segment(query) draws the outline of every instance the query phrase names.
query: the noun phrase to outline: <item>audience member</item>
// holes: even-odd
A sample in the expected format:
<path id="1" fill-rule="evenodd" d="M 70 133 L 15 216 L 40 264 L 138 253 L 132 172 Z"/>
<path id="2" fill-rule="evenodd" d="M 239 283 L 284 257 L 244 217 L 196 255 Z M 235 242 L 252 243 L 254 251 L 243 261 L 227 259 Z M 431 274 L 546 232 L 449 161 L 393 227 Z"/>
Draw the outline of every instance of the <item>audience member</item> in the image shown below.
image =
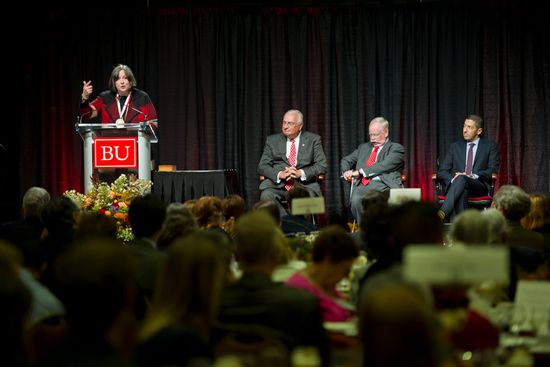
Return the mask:
<path id="1" fill-rule="evenodd" d="M 507 221 L 506 236 L 506 243 L 511 246 L 528 247 L 537 251 L 542 255 L 544 251 L 544 240 L 542 234 L 523 228 L 520 222 L 530 211 L 531 203 L 529 196 L 524 190 L 517 186 L 511 185 L 503 185 L 494 195 L 492 206 L 502 212 Z"/>
<path id="2" fill-rule="evenodd" d="M 543 235 L 544 239 L 544 255 L 546 259 L 550 259 L 550 197 L 539 194 L 530 194 L 531 208 L 528 214 L 521 219 L 521 224 L 525 229 L 532 230 Z"/>
<path id="3" fill-rule="evenodd" d="M 481 212 L 487 219 L 488 229 L 489 233 L 488 244 L 501 244 L 506 243 L 506 236 L 505 232 L 506 226 L 506 220 L 501 212 L 494 208 L 490 208 Z"/>
<path id="4" fill-rule="evenodd" d="M 408 202 L 392 208 L 375 223 L 380 241 L 376 247 L 377 259 L 367 270 L 364 276 L 359 282 L 359 302 L 366 297 L 362 294 L 369 293 L 379 288 L 394 284 L 407 285 L 423 296 L 427 302 L 431 302 L 431 295 L 423 286 L 404 279 L 402 272 L 402 259 L 403 251 L 406 246 L 417 244 L 428 244 L 441 245 L 443 241 L 443 232 L 442 223 L 437 214 L 437 210 L 434 205 L 423 202 Z"/>
<path id="5" fill-rule="evenodd" d="M 159 250 L 166 251 L 177 238 L 184 237 L 198 229 L 198 226 L 195 218 L 191 210 L 187 207 L 180 203 L 170 203 L 166 210 L 166 217 L 163 223 L 157 242 L 157 247 Z"/>
<path id="6" fill-rule="evenodd" d="M 451 225 L 449 232 L 449 237 L 452 243 L 457 243 L 457 242 L 469 244 L 488 244 L 490 237 L 490 229 L 488 217 L 480 211 L 476 209 L 467 209 L 456 216 Z"/>
<path id="7" fill-rule="evenodd" d="M 218 245 L 199 233 L 195 233 L 183 238 L 178 238 L 168 250 L 166 261 L 160 274 L 156 291 L 150 308 L 144 321 L 141 333 L 141 342 L 137 350 L 136 359 L 139 366 L 187 366 L 210 365 L 213 355 L 208 342 L 212 325 L 218 316 L 219 297 L 224 279 L 226 266 L 219 250 Z"/>
<path id="8" fill-rule="evenodd" d="M 398 285 L 394 285 L 374 291 L 364 298 L 361 303 L 359 326 L 360 337 L 363 348 L 363 365 L 370 367 L 430 367 L 453 366 L 453 360 L 452 349 L 445 339 L 443 331 L 432 308 L 417 294 L 406 287 Z"/>
<path id="9" fill-rule="evenodd" d="M 70 198 L 63 196 L 53 196 L 44 208 L 42 212 L 42 221 L 44 225 L 44 229 L 40 246 L 46 264 L 44 272 L 41 279 L 42 282 L 56 294 L 53 270 L 56 259 L 63 253 L 69 249 L 73 242 L 76 228 L 78 224 L 81 214 L 81 209 Z"/>
<path id="10" fill-rule="evenodd" d="M 65 306 L 70 329 L 70 333 L 63 344 L 50 355 L 41 360 L 38 366 L 124 366 L 129 365 L 127 361 L 135 343 L 136 326 L 133 310 L 137 292 L 132 277 L 134 263 L 128 253 L 114 240 L 103 240 L 84 242 L 70 249 L 61 256 L 56 264 L 55 272 L 61 300 Z"/>
<path id="11" fill-rule="evenodd" d="M 289 189 L 296 183 L 304 184 L 311 196 L 322 196 L 321 189 L 317 180 L 319 175 L 326 173 L 327 163 L 320 136 L 311 132 L 303 130 L 304 125 L 302 112 L 294 109 L 287 111 L 283 116 L 281 133 L 271 135 L 267 137 L 262 155 L 258 165 L 258 173 L 266 178 L 260 184 L 260 200 L 266 199 L 271 200 L 277 204 L 280 212 L 280 217 L 287 213 L 281 202 Z"/>
<path id="12" fill-rule="evenodd" d="M 275 282 L 279 282 L 284 283 L 295 273 L 304 269 L 307 264 L 305 260 L 299 258 L 297 254 L 292 250 L 289 243 L 290 239 L 286 237 L 281 233 L 279 233 L 281 240 L 282 249 L 279 263 L 272 273 L 272 280 Z"/>
<path id="13" fill-rule="evenodd" d="M 17 221 L 0 224 L 0 237 L 13 244 L 24 252 L 23 246 L 37 246 L 44 228 L 41 217 L 44 208 L 50 200 L 50 194 L 44 188 L 38 187 L 30 187 L 25 193 L 22 200 L 22 219 Z"/>
<path id="14" fill-rule="evenodd" d="M 281 219 L 279 209 L 277 205 L 272 200 L 264 199 L 266 200 L 261 200 L 255 203 L 251 209 L 252 212 L 259 210 L 267 212 L 274 220 L 279 227 L 281 223 Z"/>
<path id="15" fill-rule="evenodd" d="M 198 225 L 201 229 L 217 228 L 221 228 L 223 218 L 222 203 L 221 199 L 215 196 L 201 196 L 195 203 L 193 207 L 193 213 L 197 221 Z"/>
<path id="16" fill-rule="evenodd" d="M 116 220 L 114 217 L 101 214 L 97 212 L 84 212 L 82 215 L 76 229 L 75 236 L 75 241 L 84 241 L 95 237 L 117 239 L 117 225 Z"/>
<path id="17" fill-rule="evenodd" d="M 293 200 L 301 198 L 306 198 L 310 197 L 309 193 L 305 187 L 297 183 L 287 192 L 287 200 L 290 211 L 290 213 L 286 214 L 281 217 L 281 229 L 286 234 L 291 234 L 301 232 L 308 234 L 312 231 L 317 230 L 317 226 L 309 219 L 304 215 L 296 215 L 292 214 L 292 204 Z"/>
<path id="18" fill-rule="evenodd" d="M 387 192 L 384 192 L 376 190 L 370 190 L 365 193 L 361 202 L 363 214 L 360 224 L 361 231 L 360 234 L 363 240 L 365 250 L 369 261 L 373 261 L 377 259 L 378 255 L 378 251 L 377 246 L 381 241 L 380 235 L 385 236 L 378 229 L 378 221 L 384 217 L 389 208 Z"/>
<path id="19" fill-rule="evenodd" d="M 2 352 L 0 359 L 3 365 L 8 366 L 21 367 L 27 365 L 24 337 L 27 318 L 31 303 L 31 296 L 28 290 L 22 282 L 18 273 L 17 261 L 20 256 L 15 248 L 2 241 L 0 241 L 0 337 L 0 349 Z"/>
<path id="20" fill-rule="evenodd" d="M 140 293 L 137 305 L 137 315 L 140 320 L 144 315 L 146 305 L 151 299 L 156 283 L 160 267 L 165 258 L 165 254 L 157 249 L 157 242 L 166 214 L 166 205 L 159 197 L 149 194 L 144 196 L 133 199 L 129 206 L 128 216 L 135 238 L 125 247 L 129 252 L 138 265 L 135 270 L 134 277 Z"/>
<path id="21" fill-rule="evenodd" d="M 336 289 L 336 285 L 343 279 L 349 276 L 352 264 L 359 254 L 358 249 L 354 241 L 345 230 L 337 226 L 329 226 L 321 231 L 314 241 L 312 252 L 312 262 L 303 270 L 292 275 L 285 284 L 290 286 L 303 289 L 316 296 L 319 300 L 325 321 L 346 321 L 355 315 L 355 308 L 346 301 L 344 296 Z"/>
<path id="22" fill-rule="evenodd" d="M 232 194 L 222 199 L 222 209 L 224 220 L 222 227 L 230 236 L 231 238 L 235 238 L 235 233 L 234 228 L 236 220 L 246 212 L 246 205 L 244 200 L 241 196 L 236 194 Z"/>
<path id="23" fill-rule="evenodd" d="M 267 333 L 272 336 L 283 341 L 291 350 L 297 346 L 315 346 L 321 355 L 324 366 L 328 366 L 330 361 L 328 339 L 323 327 L 323 321 L 318 299 L 309 293 L 273 282 L 270 277 L 281 259 L 281 233 L 275 222 L 267 213 L 257 211 L 240 217 L 236 225 L 236 255 L 244 275 L 235 283 L 228 286 L 222 291 L 219 320 L 220 324 L 218 332 L 222 336 L 228 334 L 229 325 L 238 326 L 242 329 L 255 330 L 263 334 Z"/>

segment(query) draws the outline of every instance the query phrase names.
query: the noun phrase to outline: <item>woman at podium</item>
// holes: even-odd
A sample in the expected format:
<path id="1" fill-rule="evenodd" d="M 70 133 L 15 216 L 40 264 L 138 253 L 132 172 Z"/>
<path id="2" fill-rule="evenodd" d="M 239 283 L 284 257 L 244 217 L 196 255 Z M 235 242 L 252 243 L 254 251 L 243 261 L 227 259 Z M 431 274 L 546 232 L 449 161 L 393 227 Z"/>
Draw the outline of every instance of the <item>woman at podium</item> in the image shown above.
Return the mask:
<path id="1" fill-rule="evenodd" d="M 127 65 L 120 64 L 115 66 L 112 72 L 108 83 L 109 89 L 102 92 L 93 100 L 90 103 L 90 97 L 93 92 L 92 81 L 83 81 L 83 86 L 81 98 L 80 113 L 82 119 L 87 120 L 100 116 L 101 123 L 114 123 L 119 124 L 148 122 L 157 128 L 157 115 L 156 110 L 148 94 L 141 90 L 136 88 L 137 82 L 132 71 Z"/>

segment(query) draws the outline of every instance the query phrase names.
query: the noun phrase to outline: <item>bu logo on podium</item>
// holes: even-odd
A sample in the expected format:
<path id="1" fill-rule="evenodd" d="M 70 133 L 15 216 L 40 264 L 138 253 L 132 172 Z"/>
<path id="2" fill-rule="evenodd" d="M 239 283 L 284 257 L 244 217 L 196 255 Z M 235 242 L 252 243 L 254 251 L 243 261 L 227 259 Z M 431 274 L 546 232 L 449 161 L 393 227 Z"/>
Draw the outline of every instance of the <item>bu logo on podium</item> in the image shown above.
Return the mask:
<path id="1" fill-rule="evenodd" d="M 138 168 L 137 157 L 137 138 L 129 137 L 125 137 L 123 138 L 97 138 L 93 139 L 94 143 L 94 168 Z"/>

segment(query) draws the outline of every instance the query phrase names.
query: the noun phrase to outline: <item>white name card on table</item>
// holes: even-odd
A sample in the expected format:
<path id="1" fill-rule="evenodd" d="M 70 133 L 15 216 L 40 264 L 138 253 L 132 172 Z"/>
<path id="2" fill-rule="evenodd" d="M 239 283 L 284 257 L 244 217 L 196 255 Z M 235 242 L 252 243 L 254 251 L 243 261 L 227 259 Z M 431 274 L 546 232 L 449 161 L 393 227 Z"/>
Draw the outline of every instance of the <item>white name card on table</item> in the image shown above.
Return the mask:
<path id="1" fill-rule="evenodd" d="M 292 215 L 301 215 L 318 214 L 325 213 L 325 204 L 324 197 L 310 197 L 308 198 L 297 198 L 293 199 L 291 205 L 291 209 Z"/>
<path id="2" fill-rule="evenodd" d="M 520 280 L 517 285 L 514 303 L 514 318 L 520 318 L 526 315 L 520 315 L 517 313 L 524 312 L 531 315 L 537 315 L 545 316 L 548 322 L 550 319 L 550 281 Z"/>
<path id="3" fill-rule="evenodd" d="M 409 279 L 430 284 L 474 284 L 486 281 L 493 281 L 499 284 L 509 284 L 509 250 L 505 247 L 490 247 L 486 244 L 472 245 L 455 245 L 450 248 L 435 244 L 429 245 L 410 245 L 405 248 L 403 256 L 404 276 Z"/>

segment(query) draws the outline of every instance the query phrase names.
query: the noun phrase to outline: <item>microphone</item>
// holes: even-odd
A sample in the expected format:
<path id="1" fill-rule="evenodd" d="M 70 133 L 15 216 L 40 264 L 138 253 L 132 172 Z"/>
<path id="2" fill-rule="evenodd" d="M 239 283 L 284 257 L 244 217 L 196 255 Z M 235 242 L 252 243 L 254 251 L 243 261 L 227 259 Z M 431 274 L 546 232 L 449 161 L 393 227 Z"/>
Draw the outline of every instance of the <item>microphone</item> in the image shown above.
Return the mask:
<path id="1" fill-rule="evenodd" d="M 133 107 L 134 106 L 128 105 L 129 108 L 138 113 L 144 116 L 144 123 L 145 123 L 149 122 L 147 120 L 147 114 L 140 110 Z"/>

